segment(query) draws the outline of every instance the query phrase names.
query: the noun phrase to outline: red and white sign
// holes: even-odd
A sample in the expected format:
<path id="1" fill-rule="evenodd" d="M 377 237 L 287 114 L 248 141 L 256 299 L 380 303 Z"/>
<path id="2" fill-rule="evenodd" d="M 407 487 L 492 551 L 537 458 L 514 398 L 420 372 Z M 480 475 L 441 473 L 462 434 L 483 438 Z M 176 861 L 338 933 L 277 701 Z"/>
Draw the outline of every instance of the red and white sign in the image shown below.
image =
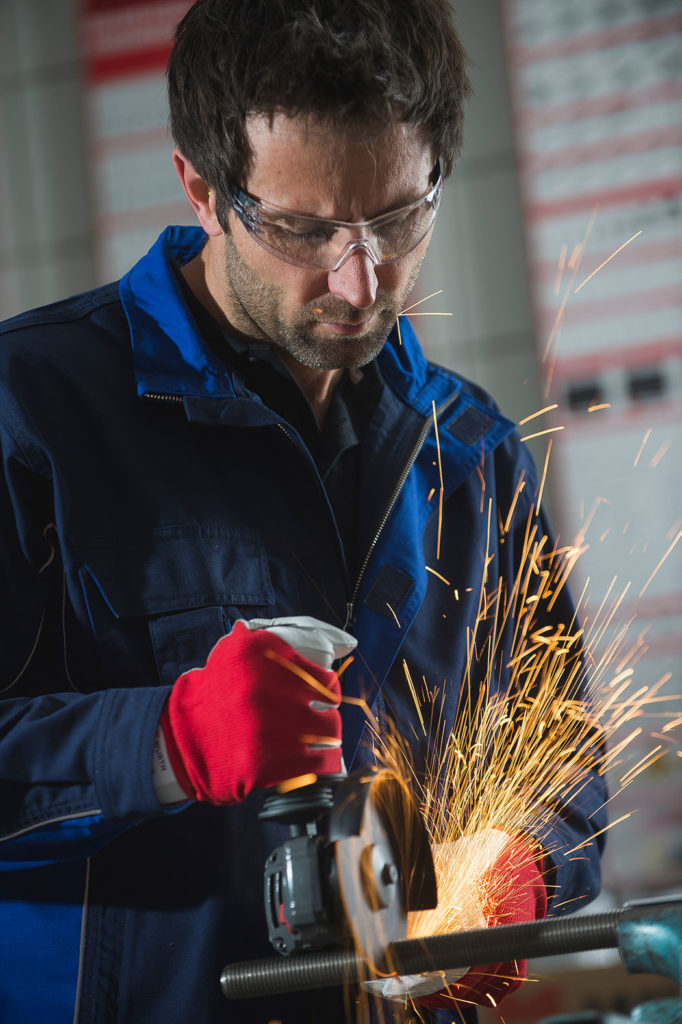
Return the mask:
<path id="1" fill-rule="evenodd" d="M 88 79 L 93 82 L 125 77 L 142 72 L 163 71 L 170 51 L 175 26 L 182 18 L 190 6 L 190 0 L 85 0 L 82 13 L 83 43 Z"/>
<path id="2" fill-rule="evenodd" d="M 629 635 L 637 648 L 636 679 L 645 687 L 669 675 L 670 710 L 679 709 L 679 667 L 682 654 L 682 381 L 682 83 L 679 76 L 682 47 L 682 13 L 678 0 L 644 4 L 636 0 L 572 0 L 560 4 L 539 0 L 504 0 L 505 29 L 538 349 L 547 402 L 559 408 L 535 428 L 553 427 L 553 482 L 563 542 L 577 538 L 587 547 L 575 565 L 573 588 L 578 595 L 583 585 L 594 596 L 582 615 L 588 623 L 604 594 L 611 594 L 614 629 L 632 620 Z M 680 883 L 680 801 L 671 800 L 673 809 L 657 837 L 657 858 L 648 855 L 649 820 L 638 814 L 640 849 L 635 847 L 631 830 L 613 838 L 606 883 L 629 890 Z M 648 776 L 625 794 L 630 809 L 651 804 Z M 666 799 L 679 792 L 680 769 L 669 771 Z M 656 728 L 659 703 L 644 726 Z M 653 788 L 663 784 L 660 771 Z"/>
<path id="3" fill-rule="evenodd" d="M 95 218 L 95 241 L 98 280 L 105 281 L 121 276 L 150 246 L 167 223 L 191 223 L 193 216 L 172 167 L 164 73 L 176 26 L 191 5 L 191 0 L 83 0 L 81 11 L 81 38 L 86 81 L 91 178 Z"/>

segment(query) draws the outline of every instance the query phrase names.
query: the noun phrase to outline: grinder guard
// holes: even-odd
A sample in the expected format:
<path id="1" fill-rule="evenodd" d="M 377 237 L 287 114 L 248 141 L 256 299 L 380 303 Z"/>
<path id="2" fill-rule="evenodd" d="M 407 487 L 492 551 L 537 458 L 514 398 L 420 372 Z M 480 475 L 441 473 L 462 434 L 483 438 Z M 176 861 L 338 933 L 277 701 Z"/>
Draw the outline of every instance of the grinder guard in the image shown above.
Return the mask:
<path id="1" fill-rule="evenodd" d="M 338 788 L 329 824 L 329 840 L 334 843 L 340 894 L 347 925 L 359 954 L 374 968 L 391 969 L 384 961 L 385 952 L 390 943 L 406 936 L 407 912 L 434 908 L 437 903 L 437 886 L 433 861 L 427 833 L 417 807 L 406 785 L 392 772 L 380 769 L 368 769 L 356 773 Z"/>

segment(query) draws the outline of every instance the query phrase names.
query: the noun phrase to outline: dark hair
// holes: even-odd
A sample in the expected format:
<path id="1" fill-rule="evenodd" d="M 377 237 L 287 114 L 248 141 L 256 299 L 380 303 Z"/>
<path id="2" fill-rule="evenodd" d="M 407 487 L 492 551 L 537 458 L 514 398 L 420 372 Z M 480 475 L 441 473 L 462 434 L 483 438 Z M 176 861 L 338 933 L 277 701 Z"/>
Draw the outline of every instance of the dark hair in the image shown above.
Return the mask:
<path id="1" fill-rule="evenodd" d="M 393 119 L 429 129 L 442 174 L 448 176 L 462 145 L 463 102 L 470 93 L 466 56 L 454 24 L 449 0 L 197 0 L 177 27 L 167 70 L 171 130 L 176 144 L 202 178 L 221 195 L 227 183 L 245 186 L 251 157 L 245 122 L 251 114 L 311 115 L 340 124 L 356 122 L 379 125 Z"/>

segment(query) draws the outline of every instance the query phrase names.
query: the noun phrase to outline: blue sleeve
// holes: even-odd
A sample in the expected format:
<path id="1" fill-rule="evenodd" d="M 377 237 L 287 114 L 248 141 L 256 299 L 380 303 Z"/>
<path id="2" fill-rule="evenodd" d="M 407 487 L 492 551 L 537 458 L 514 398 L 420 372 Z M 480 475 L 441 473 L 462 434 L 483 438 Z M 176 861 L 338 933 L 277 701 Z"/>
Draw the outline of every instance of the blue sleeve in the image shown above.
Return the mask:
<path id="1" fill-rule="evenodd" d="M 148 816 L 161 813 L 152 785 L 151 754 L 159 716 L 171 688 L 153 687 L 147 689 L 113 690 L 92 694 L 48 694 L 32 698 L 5 699 L 0 705 L 0 860 L 11 861 L 67 859 L 87 856 L 131 824 Z"/>
<path id="2" fill-rule="evenodd" d="M 85 856 L 136 820 L 161 811 L 152 786 L 152 750 L 158 719 L 171 687 L 125 688 L 97 692 L 97 680 L 92 680 L 91 693 L 69 692 L 68 676 L 55 653 L 59 646 L 46 640 L 60 633 L 59 595 L 64 578 L 49 536 L 54 517 L 50 472 L 40 462 L 40 454 L 0 429 L 2 468 L 0 484 L 0 861 L 45 860 Z"/>

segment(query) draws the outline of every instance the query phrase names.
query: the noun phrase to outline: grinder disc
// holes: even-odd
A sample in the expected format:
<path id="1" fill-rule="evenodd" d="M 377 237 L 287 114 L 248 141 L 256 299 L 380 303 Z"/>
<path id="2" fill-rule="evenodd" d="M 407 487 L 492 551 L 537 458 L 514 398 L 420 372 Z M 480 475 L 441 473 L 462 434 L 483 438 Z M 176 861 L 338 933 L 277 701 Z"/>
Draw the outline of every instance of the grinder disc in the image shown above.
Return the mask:
<path id="1" fill-rule="evenodd" d="M 405 785 L 392 772 L 370 769 L 351 777 L 338 788 L 330 822 L 330 838 L 335 844 L 335 858 L 340 894 L 348 927 L 356 948 L 374 970 L 392 969 L 385 959 L 386 946 L 407 936 L 407 910 L 422 909 L 435 905 L 437 898 L 433 863 L 422 820 Z"/>

